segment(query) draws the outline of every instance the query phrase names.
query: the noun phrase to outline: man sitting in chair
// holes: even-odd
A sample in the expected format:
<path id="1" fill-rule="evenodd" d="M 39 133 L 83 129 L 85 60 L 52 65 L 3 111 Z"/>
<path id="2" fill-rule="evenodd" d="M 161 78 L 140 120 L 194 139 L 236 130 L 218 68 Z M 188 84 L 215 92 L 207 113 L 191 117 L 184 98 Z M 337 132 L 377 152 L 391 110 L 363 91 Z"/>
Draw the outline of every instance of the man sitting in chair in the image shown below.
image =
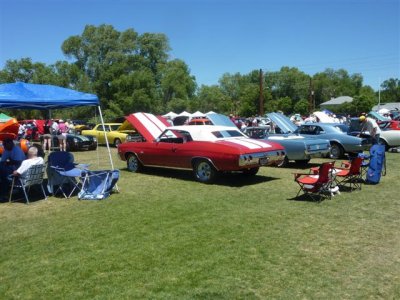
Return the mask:
<path id="1" fill-rule="evenodd" d="M 33 146 L 31 147 L 30 147 L 27 154 L 28 158 L 22 162 L 22 163 L 18 169 L 13 172 L 14 177 L 15 176 L 24 176 L 24 173 L 32 166 L 45 163 L 42 157 L 38 156 L 38 148 L 34 146 Z"/>
<path id="2" fill-rule="evenodd" d="M 10 174 L 9 175 L 7 179 L 3 179 L 1 186 L 0 194 L 2 198 L 5 198 L 8 190 L 9 184 L 4 184 L 7 182 L 9 183 L 12 179 L 11 175 L 12 176 L 24 176 L 24 174 L 30 167 L 34 165 L 43 164 L 44 162 L 43 158 L 42 157 L 38 157 L 38 148 L 34 146 L 30 147 L 27 154 L 28 158 L 22 161 L 22 162 L 19 167 Z"/>

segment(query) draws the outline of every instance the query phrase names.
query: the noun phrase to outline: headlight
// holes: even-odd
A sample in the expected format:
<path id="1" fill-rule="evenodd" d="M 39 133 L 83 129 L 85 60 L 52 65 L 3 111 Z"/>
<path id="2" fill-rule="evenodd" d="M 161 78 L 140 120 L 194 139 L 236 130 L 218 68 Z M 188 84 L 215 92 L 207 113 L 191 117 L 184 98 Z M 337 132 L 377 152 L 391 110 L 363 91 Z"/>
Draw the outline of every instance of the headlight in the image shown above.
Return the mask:
<path id="1" fill-rule="evenodd" d="M 79 139 L 77 138 L 73 138 L 74 143 L 78 143 L 79 141 Z"/>
<path id="2" fill-rule="evenodd" d="M 95 137 L 93 137 L 93 141 L 96 142 L 97 142 L 97 138 Z"/>

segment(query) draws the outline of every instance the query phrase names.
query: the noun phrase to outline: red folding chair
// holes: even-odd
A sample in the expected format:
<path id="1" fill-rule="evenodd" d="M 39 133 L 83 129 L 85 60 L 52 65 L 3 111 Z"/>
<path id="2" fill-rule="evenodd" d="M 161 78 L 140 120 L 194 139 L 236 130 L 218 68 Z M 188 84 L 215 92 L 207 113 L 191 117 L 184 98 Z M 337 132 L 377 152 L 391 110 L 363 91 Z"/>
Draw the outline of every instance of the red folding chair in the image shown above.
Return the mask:
<path id="1" fill-rule="evenodd" d="M 333 183 L 332 171 L 334 167 L 334 162 L 327 162 L 320 165 L 318 171 L 316 168 L 314 172 L 307 173 L 309 174 L 301 173 L 294 173 L 295 181 L 299 184 L 300 188 L 296 196 L 297 198 L 302 191 L 309 196 L 315 201 L 318 196 L 321 201 L 325 195 L 330 199 L 332 195 L 331 192 L 332 183 Z"/>
<path id="2" fill-rule="evenodd" d="M 362 178 L 362 169 L 361 171 L 363 159 L 362 157 L 356 157 L 350 162 L 346 162 L 342 163 L 342 168 L 335 168 L 335 180 L 338 185 L 344 186 L 349 185 L 351 192 L 353 188 L 361 190 L 361 185 L 363 181 Z"/>

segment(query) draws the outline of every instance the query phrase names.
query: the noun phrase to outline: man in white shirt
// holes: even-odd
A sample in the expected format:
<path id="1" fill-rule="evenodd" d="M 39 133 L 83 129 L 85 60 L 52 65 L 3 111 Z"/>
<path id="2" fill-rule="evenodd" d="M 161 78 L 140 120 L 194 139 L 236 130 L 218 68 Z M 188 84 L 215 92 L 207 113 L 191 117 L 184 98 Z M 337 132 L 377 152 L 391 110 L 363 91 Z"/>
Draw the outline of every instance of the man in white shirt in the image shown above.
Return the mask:
<path id="1" fill-rule="evenodd" d="M 23 177 L 26 173 L 26 172 L 31 166 L 44 163 L 44 161 L 42 157 L 38 157 L 38 148 L 34 146 L 33 146 L 29 148 L 28 153 L 28 158 L 24 160 L 18 168 L 10 174 L 7 178 L 2 180 L 2 182 L 0 186 L 0 198 L 2 201 L 8 199 L 7 195 L 6 195 L 9 189 L 10 184 L 12 180 L 12 176 L 21 176 Z"/>
<path id="2" fill-rule="evenodd" d="M 379 127 L 379 126 L 374 119 L 367 117 L 366 117 L 362 115 L 362 116 L 359 117 L 359 119 L 362 124 L 362 126 L 360 134 L 367 132 L 371 135 L 372 139 L 372 144 L 379 144 L 379 142 L 381 131 Z"/>
<path id="3" fill-rule="evenodd" d="M 32 166 L 45 163 L 42 157 L 38 157 L 38 148 L 37 148 L 33 146 L 29 148 L 28 153 L 28 158 L 22 162 L 22 163 L 18 169 L 13 172 L 14 177 L 15 176 L 21 176 L 23 177 L 28 169 Z"/>

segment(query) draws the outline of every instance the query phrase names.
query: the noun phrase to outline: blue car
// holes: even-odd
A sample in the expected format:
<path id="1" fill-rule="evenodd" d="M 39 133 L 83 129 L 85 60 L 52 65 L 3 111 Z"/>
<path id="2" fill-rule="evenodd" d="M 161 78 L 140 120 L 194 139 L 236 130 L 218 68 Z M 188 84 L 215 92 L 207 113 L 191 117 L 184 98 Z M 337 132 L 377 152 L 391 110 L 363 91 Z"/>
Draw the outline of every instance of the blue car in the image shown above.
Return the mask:
<path id="1" fill-rule="evenodd" d="M 252 138 L 269 140 L 278 143 L 285 147 L 286 153 L 285 159 L 279 166 L 286 167 L 290 160 L 305 164 L 309 162 L 311 158 L 318 157 L 325 157 L 330 155 L 330 144 L 328 140 L 319 138 L 308 138 L 300 135 L 296 132 L 298 128 L 286 117 L 278 113 L 270 113 L 266 115 L 272 121 L 272 125 L 270 128 L 262 127 L 248 127 L 242 130 L 243 132 Z"/>
<path id="2" fill-rule="evenodd" d="M 348 126 L 344 124 L 334 123 L 305 123 L 300 126 L 297 131 L 300 135 L 307 137 L 313 137 L 326 139 L 330 141 L 331 149 L 330 153 L 331 158 L 342 158 L 346 152 L 347 153 L 352 154 L 361 152 L 370 149 L 371 143 L 368 139 L 351 136 L 347 134 L 348 130 Z"/>

